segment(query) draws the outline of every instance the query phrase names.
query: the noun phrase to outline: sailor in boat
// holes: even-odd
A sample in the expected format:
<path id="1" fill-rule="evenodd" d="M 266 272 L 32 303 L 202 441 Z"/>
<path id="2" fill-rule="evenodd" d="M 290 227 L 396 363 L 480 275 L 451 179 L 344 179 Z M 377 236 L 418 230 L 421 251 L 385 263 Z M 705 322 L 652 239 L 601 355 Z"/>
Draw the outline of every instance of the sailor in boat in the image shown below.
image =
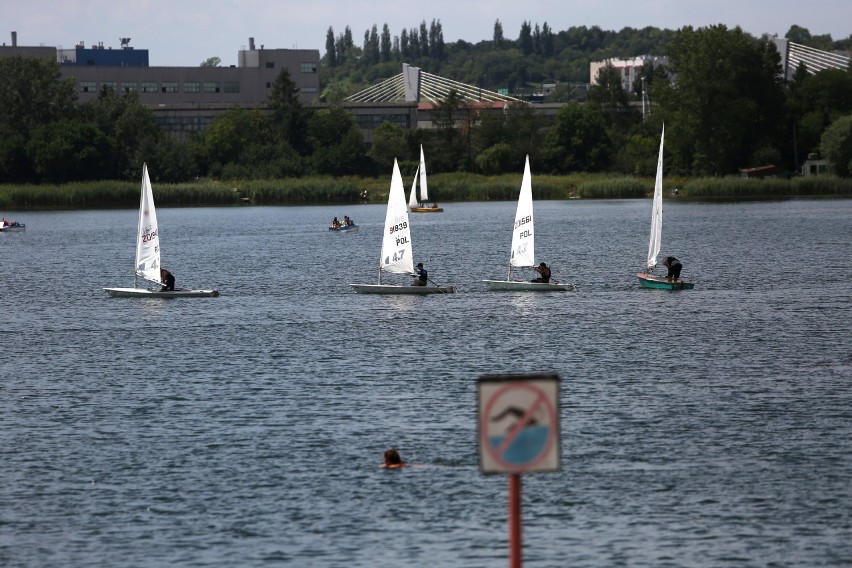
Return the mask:
<path id="1" fill-rule="evenodd" d="M 161 291 L 175 291 L 175 277 L 167 270 L 161 267 L 161 281 L 163 285 Z"/>
<path id="2" fill-rule="evenodd" d="M 341 224 L 337 217 L 335 216 L 332 221 L 331 223 L 331 227 L 336 229 L 341 227 Z"/>
<path id="3" fill-rule="evenodd" d="M 682 269 L 682 265 L 680 261 L 674 257 L 668 255 L 663 261 L 663 265 L 668 269 L 667 278 L 668 282 L 675 282 L 679 280 L 681 271 Z"/>
<path id="4" fill-rule="evenodd" d="M 353 225 L 354 223 L 347 214 L 344 217 L 344 226 L 349 227 Z"/>
<path id="5" fill-rule="evenodd" d="M 531 268 L 536 272 L 541 275 L 530 282 L 541 283 L 549 283 L 551 275 L 551 269 L 542 261 L 539 266 Z"/>
<path id="6" fill-rule="evenodd" d="M 391 469 L 396 469 L 406 467 L 407 465 L 402 459 L 397 449 L 391 448 L 384 452 L 384 462 L 380 467 Z"/>
<path id="7" fill-rule="evenodd" d="M 415 275 L 418 277 L 412 282 L 412 286 L 426 286 L 428 281 L 428 273 L 421 262 L 416 265 Z"/>

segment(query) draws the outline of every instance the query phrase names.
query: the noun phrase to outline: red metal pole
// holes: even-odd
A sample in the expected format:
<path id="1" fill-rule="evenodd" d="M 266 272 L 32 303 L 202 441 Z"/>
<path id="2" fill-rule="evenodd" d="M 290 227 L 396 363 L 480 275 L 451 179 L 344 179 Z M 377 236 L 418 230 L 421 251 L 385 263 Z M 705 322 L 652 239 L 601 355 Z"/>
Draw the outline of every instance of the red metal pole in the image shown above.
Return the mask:
<path id="1" fill-rule="evenodd" d="M 521 478 L 520 474 L 510 474 L 509 479 L 509 528 L 510 568 L 522 568 L 522 537 L 521 514 Z"/>

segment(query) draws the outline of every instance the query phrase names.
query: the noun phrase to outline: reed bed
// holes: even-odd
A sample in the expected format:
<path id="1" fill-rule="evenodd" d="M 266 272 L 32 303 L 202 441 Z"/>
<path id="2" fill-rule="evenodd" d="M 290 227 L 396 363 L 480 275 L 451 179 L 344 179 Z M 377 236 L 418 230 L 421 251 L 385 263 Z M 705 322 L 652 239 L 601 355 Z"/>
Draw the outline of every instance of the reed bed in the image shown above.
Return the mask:
<path id="1" fill-rule="evenodd" d="M 154 194 L 157 205 L 176 206 L 223 206 L 249 203 L 262 205 L 354 203 L 362 199 L 362 192 L 367 191 L 367 201 L 379 203 L 386 201 L 390 183 L 390 178 L 355 178 L 307 177 L 280 179 L 233 181 L 202 180 L 179 184 L 154 183 Z M 852 195 L 852 180 L 830 176 L 784 179 L 748 179 L 736 177 L 692 179 L 669 177 L 664 180 L 666 195 L 677 186 L 681 197 L 738 199 L 808 196 L 825 196 Z M 139 198 L 139 183 L 123 181 L 99 181 L 52 185 L 0 185 L 0 208 L 13 209 L 40 208 L 88 208 L 137 207 Z M 578 173 L 563 176 L 533 175 L 533 192 L 535 199 L 609 199 L 646 197 L 653 192 L 653 178 Z M 429 198 L 433 202 L 512 200 L 517 199 L 522 178 L 520 173 L 495 176 L 484 176 L 467 173 L 448 173 L 429 175 Z M 403 178 L 407 195 L 411 188 L 412 175 Z"/>
<path id="2" fill-rule="evenodd" d="M 589 181 L 582 184 L 578 189 L 578 194 L 579 198 L 594 199 L 636 198 L 643 197 L 649 192 L 649 185 L 648 181 L 637 178 L 629 177 L 621 177 L 623 178 L 608 179 Z M 653 182 L 651 182 L 650 189 L 653 190 Z"/>
<path id="3" fill-rule="evenodd" d="M 847 179 L 830 176 L 813 176 L 809 177 L 798 177 L 790 179 L 761 179 L 734 177 L 714 178 L 704 178 L 692 180 L 685 184 L 680 192 L 682 196 L 702 198 L 752 198 L 806 196 L 852 195 L 852 179 Z"/>

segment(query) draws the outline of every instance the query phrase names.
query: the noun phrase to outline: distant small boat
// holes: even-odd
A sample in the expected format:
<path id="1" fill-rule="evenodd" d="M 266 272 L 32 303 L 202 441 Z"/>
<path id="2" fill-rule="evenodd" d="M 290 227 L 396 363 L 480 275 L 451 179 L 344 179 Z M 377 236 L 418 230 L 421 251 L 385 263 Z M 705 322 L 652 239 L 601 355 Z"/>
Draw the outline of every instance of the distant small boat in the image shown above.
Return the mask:
<path id="1" fill-rule="evenodd" d="M 391 185 L 388 197 L 388 203 L 379 263 L 378 284 L 350 284 L 357 293 L 366 294 L 406 294 L 419 295 L 455 293 L 452 286 L 387 285 L 382 283 L 382 272 L 404 275 L 414 276 L 413 252 L 407 206 L 402 178 L 395 158 L 393 169 Z"/>
<path id="2" fill-rule="evenodd" d="M 10 222 L 3 220 L 3 224 L 0 228 L 0 232 L 25 232 L 26 228 L 26 225 L 15 221 Z"/>
<path id="3" fill-rule="evenodd" d="M 143 172 L 138 223 L 137 228 L 134 284 L 134 288 L 103 288 L 111 297 L 158 297 L 163 298 L 186 297 L 215 297 L 219 295 L 218 290 L 206 290 L 184 289 L 164 290 L 160 281 L 161 257 L 158 226 L 151 185 L 146 164 L 143 164 Z M 138 288 L 138 276 L 156 285 L 156 288 Z"/>
<path id="4" fill-rule="evenodd" d="M 349 225 L 329 226 L 328 229 L 329 231 L 342 233 L 353 232 L 357 232 L 359 228 L 358 225 L 353 223 L 354 224 Z"/>
<path id="5" fill-rule="evenodd" d="M 429 206 L 425 204 L 428 200 L 428 187 L 425 160 L 422 145 L 420 146 L 420 162 L 414 178 L 408 204 L 408 208 L 411 213 L 443 212 L 443 208 L 439 207 L 436 202 Z M 416 191 L 418 180 L 420 187 L 420 200 L 417 199 Z"/>
<path id="6" fill-rule="evenodd" d="M 663 185 L 662 181 L 664 136 L 664 127 L 663 129 L 660 142 L 653 200 L 651 226 L 648 252 L 645 271 L 637 273 L 642 287 L 660 289 L 677 290 L 694 288 L 694 283 L 682 280 L 670 281 L 665 277 L 651 274 L 657 262 L 657 257 L 661 247 L 662 223 L 663 218 L 662 199 Z"/>

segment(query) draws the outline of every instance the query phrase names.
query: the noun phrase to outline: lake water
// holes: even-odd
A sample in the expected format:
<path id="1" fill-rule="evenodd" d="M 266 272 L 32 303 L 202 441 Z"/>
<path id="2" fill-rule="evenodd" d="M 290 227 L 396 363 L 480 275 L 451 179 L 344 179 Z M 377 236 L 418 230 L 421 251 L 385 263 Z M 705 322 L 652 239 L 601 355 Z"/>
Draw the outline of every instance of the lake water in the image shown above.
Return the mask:
<path id="1" fill-rule="evenodd" d="M 555 280 L 574 282 L 576 293 L 488 293 L 480 280 L 505 278 L 514 202 L 445 204 L 445 213 L 411 216 L 415 262 L 424 261 L 433 280 L 457 286 L 454 296 L 407 297 L 356 295 L 348 283 L 375 283 L 385 206 L 198 208 L 159 208 L 163 264 L 176 275 L 178 286 L 216 287 L 219 298 L 169 300 L 109 298 L 102 287 L 131 285 L 137 211 L 18 212 L 28 232 L 0 235 L 0 373 L 0 565 L 10 567 L 148 566 L 505 566 L 507 562 L 507 479 L 479 473 L 476 431 L 476 379 L 486 373 L 550 371 L 560 374 L 562 471 L 523 477 L 525 566 L 850 566 L 852 557 L 852 199 L 733 203 L 667 201 L 662 254 L 680 258 L 695 290 L 676 292 L 641 289 L 635 276 L 646 256 L 651 200 L 591 201 L 536 201 L 537 258 L 552 266 Z M 378 468 L 384 450 L 394 445 L 414 467 L 392 472 Z M 356 234 L 329 234 L 326 223 L 347 213 L 361 226 Z"/>

